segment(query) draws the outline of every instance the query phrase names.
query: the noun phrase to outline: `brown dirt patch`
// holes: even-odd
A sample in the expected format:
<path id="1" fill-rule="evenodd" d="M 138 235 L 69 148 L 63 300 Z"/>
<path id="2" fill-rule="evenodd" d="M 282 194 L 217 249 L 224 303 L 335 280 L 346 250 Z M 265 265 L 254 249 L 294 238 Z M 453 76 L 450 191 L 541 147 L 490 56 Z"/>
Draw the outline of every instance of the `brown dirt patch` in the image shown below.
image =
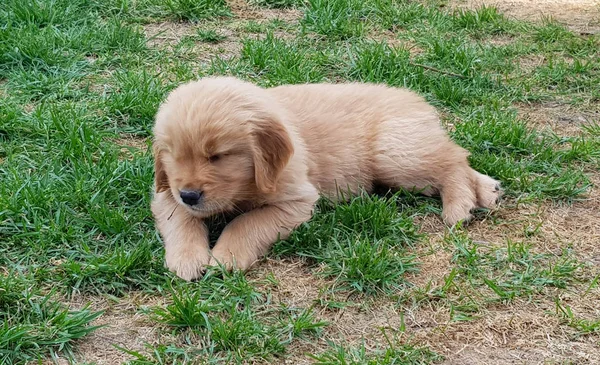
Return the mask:
<path id="1" fill-rule="evenodd" d="M 596 33 L 600 32 L 600 1 L 596 0 L 452 0 L 448 3 L 451 7 L 462 8 L 478 8 L 483 5 L 496 7 L 500 11 L 509 16 L 520 19 L 538 21 L 547 17 L 551 17 L 575 31 L 586 33 Z"/>
<path id="2" fill-rule="evenodd" d="M 582 131 L 581 127 L 596 122 L 600 117 L 600 106 L 596 105 L 590 105 L 584 108 L 558 102 L 544 102 L 546 103 L 526 105 L 526 104 L 517 105 L 518 113 L 519 117 L 527 122 L 531 127 L 542 130 L 549 129 L 562 136 L 577 136 L 581 135 Z"/>
<path id="3" fill-rule="evenodd" d="M 531 73 L 537 68 L 545 64 L 546 60 L 545 56 L 537 54 L 529 54 L 521 56 L 517 59 L 518 66 L 521 71 L 527 74 Z"/>
<path id="4" fill-rule="evenodd" d="M 148 140 L 145 138 L 141 138 L 136 136 L 128 135 L 124 135 L 119 138 L 112 141 L 114 143 L 119 146 L 128 147 L 137 149 L 142 150 L 146 149 L 147 147 Z"/>
<path id="5" fill-rule="evenodd" d="M 443 324 L 440 331 L 417 331 L 417 338 L 429 342 L 431 346 L 446 354 L 448 364 L 497 364 L 516 363 L 541 364 L 549 360 L 554 362 L 575 361 L 576 363 L 600 361 L 596 336 L 581 337 L 574 339 L 572 330 L 563 324 L 561 318 L 555 315 L 555 306 L 550 300 L 538 302 L 517 302 L 507 306 L 499 306 L 483 313 L 482 318 L 468 322 L 455 322 Z"/>

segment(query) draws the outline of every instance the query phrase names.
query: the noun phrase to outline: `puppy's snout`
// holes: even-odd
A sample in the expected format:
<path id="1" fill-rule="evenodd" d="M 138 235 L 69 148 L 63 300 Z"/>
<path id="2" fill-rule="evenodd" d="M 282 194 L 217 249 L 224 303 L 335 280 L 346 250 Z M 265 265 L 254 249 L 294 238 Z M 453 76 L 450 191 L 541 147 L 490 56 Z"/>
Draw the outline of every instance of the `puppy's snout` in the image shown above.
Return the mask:
<path id="1" fill-rule="evenodd" d="M 203 193 L 202 191 L 188 190 L 181 190 L 180 192 L 180 196 L 183 202 L 188 205 L 192 206 L 198 204 L 201 198 L 202 198 Z"/>

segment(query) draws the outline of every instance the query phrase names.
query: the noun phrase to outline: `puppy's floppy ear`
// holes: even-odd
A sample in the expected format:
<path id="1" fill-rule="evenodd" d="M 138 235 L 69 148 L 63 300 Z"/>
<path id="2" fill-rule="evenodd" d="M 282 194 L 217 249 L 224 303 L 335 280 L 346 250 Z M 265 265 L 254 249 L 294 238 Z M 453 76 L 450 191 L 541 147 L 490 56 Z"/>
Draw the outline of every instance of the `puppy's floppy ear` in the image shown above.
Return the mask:
<path id="1" fill-rule="evenodd" d="M 162 160 L 162 154 L 163 154 L 161 146 L 155 143 L 153 146 L 154 163 L 155 175 L 155 186 L 156 194 L 170 189 L 168 181 L 168 177 L 164 168 L 164 164 Z"/>
<path id="2" fill-rule="evenodd" d="M 288 131 L 277 117 L 273 115 L 266 115 L 258 118 L 254 118 L 251 122 L 253 126 L 252 132 L 255 142 L 254 165 L 255 163 L 255 178 L 256 184 L 260 191 L 267 193 L 274 192 L 278 180 L 281 173 L 294 153 L 294 148 Z"/>

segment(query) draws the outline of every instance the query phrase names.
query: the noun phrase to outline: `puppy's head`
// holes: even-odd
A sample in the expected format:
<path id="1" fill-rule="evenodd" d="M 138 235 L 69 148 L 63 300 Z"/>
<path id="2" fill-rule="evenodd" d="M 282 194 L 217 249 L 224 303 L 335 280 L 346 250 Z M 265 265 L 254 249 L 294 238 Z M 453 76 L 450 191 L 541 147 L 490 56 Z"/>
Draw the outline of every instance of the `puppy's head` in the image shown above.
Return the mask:
<path id="1" fill-rule="evenodd" d="M 234 78 L 216 77 L 207 78 L 180 86 L 171 93 L 158 111 L 154 128 L 155 188 L 158 193 L 169 190 L 177 201 L 198 216 L 208 216 L 234 209 L 237 203 L 251 199 L 257 194 L 275 192 L 279 177 L 294 152 L 289 132 L 285 126 L 283 113 L 264 89 Z"/>

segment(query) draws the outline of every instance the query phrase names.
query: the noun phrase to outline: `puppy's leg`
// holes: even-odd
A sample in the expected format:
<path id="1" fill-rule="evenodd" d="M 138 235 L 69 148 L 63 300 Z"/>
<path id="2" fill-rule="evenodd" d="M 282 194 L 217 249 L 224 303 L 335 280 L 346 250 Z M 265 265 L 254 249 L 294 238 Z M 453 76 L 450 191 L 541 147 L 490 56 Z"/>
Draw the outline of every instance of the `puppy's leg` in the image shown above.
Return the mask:
<path id="1" fill-rule="evenodd" d="M 205 265 L 209 262 L 210 258 L 208 231 L 206 226 L 202 219 L 192 216 L 172 198 L 170 190 L 156 194 L 151 206 L 155 219 L 157 227 L 163 239 L 165 250 L 166 266 L 179 277 L 189 281 L 201 276 Z"/>
<path id="2" fill-rule="evenodd" d="M 435 195 L 440 194 L 443 202 L 443 219 L 449 225 L 454 225 L 460 221 L 469 221 L 472 217 L 470 211 L 478 207 L 493 209 L 500 195 L 499 183 L 493 179 L 476 171 L 469 167 L 466 155 L 461 149 L 449 144 L 443 152 L 421 156 L 413 158 L 420 163 L 411 163 L 396 156 L 382 155 L 376 159 L 375 179 L 393 188 L 415 189 L 426 195 Z"/>
<path id="3" fill-rule="evenodd" d="M 210 265 L 222 264 L 228 269 L 235 267 L 242 270 L 248 269 L 259 259 L 266 254 L 273 244 L 278 238 L 283 239 L 288 237 L 292 229 L 311 218 L 313 207 L 316 199 L 279 203 L 275 205 L 268 205 L 251 211 L 236 218 L 225 228 L 212 251 L 213 258 Z"/>

